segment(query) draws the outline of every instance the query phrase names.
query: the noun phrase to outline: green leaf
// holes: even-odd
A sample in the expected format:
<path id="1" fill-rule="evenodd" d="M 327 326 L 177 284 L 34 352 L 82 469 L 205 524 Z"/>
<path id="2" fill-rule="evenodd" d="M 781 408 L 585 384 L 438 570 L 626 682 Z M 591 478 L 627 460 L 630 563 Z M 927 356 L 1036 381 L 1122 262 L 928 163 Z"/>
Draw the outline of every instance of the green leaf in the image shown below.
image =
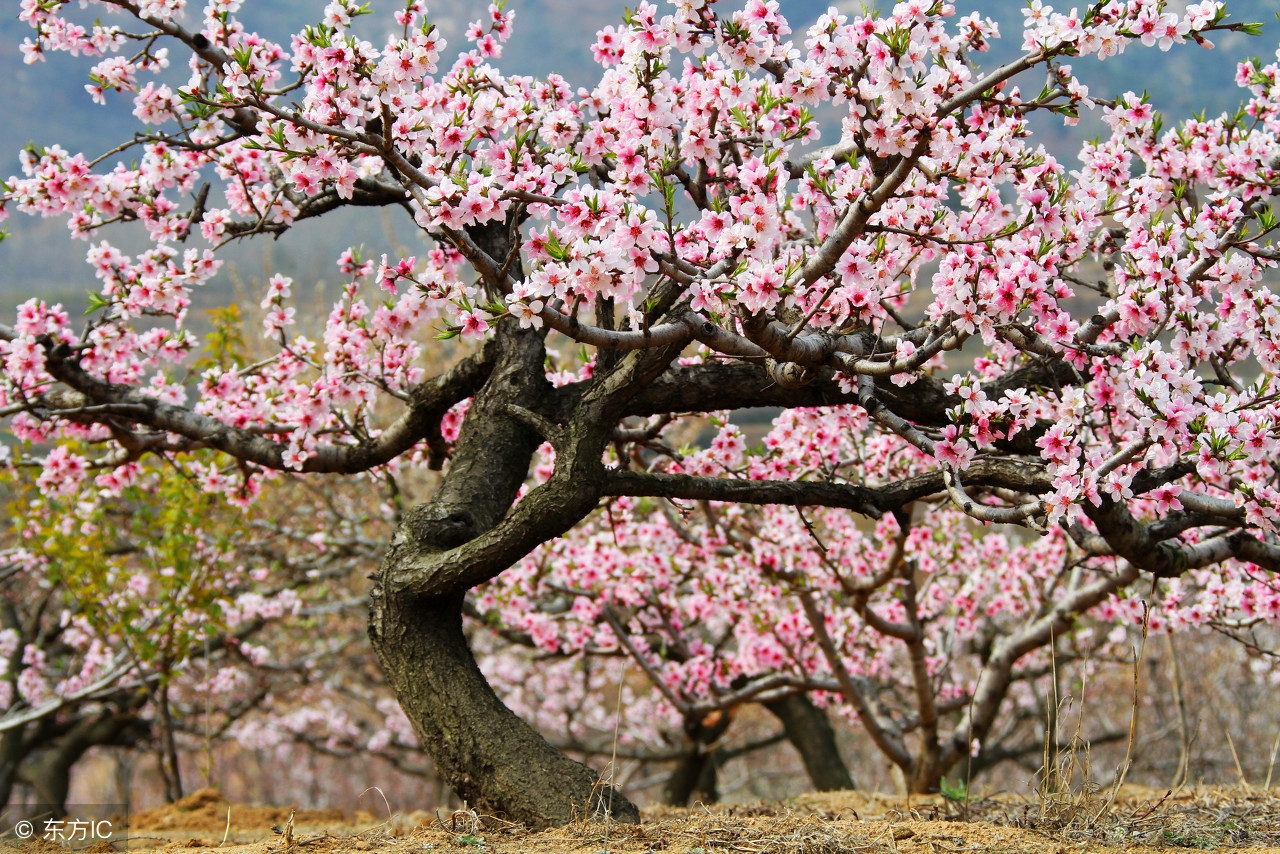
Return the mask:
<path id="1" fill-rule="evenodd" d="M 88 291 L 86 294 L 86 307 L 85 315 L 91 314 L 110 305 L 110 301 L 97 292 Z"/>
<path id="2" fill-rule="evenodd" d="M 1260 228 L 1264 231 L 1268 231 L 1276 227 L 1276 214 L 1274 208 L 1268 207 L 1263 209 L 1258 213 L 1257 218 Z"/>

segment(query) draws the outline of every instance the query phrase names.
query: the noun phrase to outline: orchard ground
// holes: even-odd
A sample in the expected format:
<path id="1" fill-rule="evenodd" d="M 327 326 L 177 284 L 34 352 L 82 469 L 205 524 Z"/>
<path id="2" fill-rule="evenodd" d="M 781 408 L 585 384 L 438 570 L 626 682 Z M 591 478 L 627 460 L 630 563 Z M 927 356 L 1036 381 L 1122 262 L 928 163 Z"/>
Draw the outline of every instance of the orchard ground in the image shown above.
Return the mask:
<path id="1" fill-rule="evenodd" d="M 583 852 L 706 854 L 723 851 L 769 854 L 996 852 L 1034 852 L 1038 854 L 1186 849 L 1263 852 L 1280 850 L 1280 787 L 1187 788 L 1173 792 L 1126 785 L 1112 801 L 1110 790 L 1032 800 L 998 795 L 963 802 L 938 796 L 901 797 L 853 792 L 810 794 L 784 802 L 648 809 L 640 826 L 582 822 L 538 833 L 468 810 L 374 814 L 366 811 L 302 810 L 228 803 L 216 789 L 203 789 L 175 803 L 132 815 L 128 850 L 214 850 L 228 854 L 264 854 L 288 850 L 318 854 L 330 852 L 375 851 L 396 854 L 431 851 L 556 853 Z M 54 851 L 48 842 L 18 850 Z"/>

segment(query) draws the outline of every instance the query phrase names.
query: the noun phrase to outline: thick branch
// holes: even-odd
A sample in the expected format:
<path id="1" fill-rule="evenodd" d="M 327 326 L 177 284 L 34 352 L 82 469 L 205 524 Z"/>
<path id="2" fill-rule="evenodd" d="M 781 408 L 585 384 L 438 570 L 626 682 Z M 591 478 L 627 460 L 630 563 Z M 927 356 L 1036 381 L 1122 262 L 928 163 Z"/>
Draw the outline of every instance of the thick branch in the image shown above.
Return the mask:
<path id="1" fill-rule="evenodd" d="M 875 503 L 876 491 L 859 486 L 822 482 L 794 481 L 762 481 L 625 471 L 611 472 L 602 492 L 606 495 L 623 495 L 721 501 L 734 503 L 837 507 L 878 518 L 883 512 Z"/>
<path id="2" fill-rule="evenodd" d="M 475 503 L 474 490 L 494 491 L 487 477 L 473 481 L 456 477 L 459 460 L 474 458 L 479 471 L 481 459 L 488 460 L 486 471 L 508 478 L 518 473 L 515 486 L 523 482 L 534 445 L 514 455 L 488 437 L 474 454 L 464 454 L 460 446 L 448 480 L 424 514 L 419 532 L 410 519 L 405 530 L 398 532 L 385 566 L 392 571 L 387 583 L 392 594 L 424 595 L 459 594 L 492 578 L 540 545 L 566 532 L 595 508 L 607 479 L 602 458 L 615 424 L 625 416 L 630 399 L 664 370 L 681 348 L 674 345 L 630 352 L 614 366 L 592 379 L 567 415 L 552 477 L 510 508 L 516 490 L 503 502 L 492 502 L 493 520 L 468 519 L 455 509 Z M 537 342 L 537 351 L 505 356 L 518 346 L 508 339 L 502 346 L 507 368 L 498 369 L 473 404 L 467 420 L 491 419 L 495 424 L 514 424 L 537 441 L 537 436 L 508 412 L 512 403 L 535 412 L 549 391 L 542 365 L 541 339 L 534 330 L 517 330 L 513 320 L 503 321 L 499 327 L 505 337 Z M 495 426 L 478 431 L 478 437 L 495 431 Z"/>
<path id="3" fill-rule="evenodd" d="M 288 447 L 251 430 L 237 428 L 187 408 L 158 400 L 135 387 L 109 383 L 92 376 L 81 368 L 68 347 L 46 344 L 48 372 L 71 389 L 55 389 L 41 396 L 33 408 L 44 410 L 50 416 L 76 421 L 95 422 L 120 419 L 184 437 L 195 446 L 213 448 L 249 463 L 284 471 L 284 454 Z M 423 382 L 410 391 L 410 409 L 378 435 L 357 445 L 321 445 L 304 464 L 302 472 L 359 472 L 385 463 L 438 432 L 440 418 L 454 405 L 475 393 L 487 377 L 491 366 L 488 347 L 485 352 L 462 360 L 446 373 Z"/>
<path id="4" fill-rule="evenodd" d="M 907 773 L 913 768 L 913 760 L 900 730 L 892 716 L 879 707 L 872 696 L 873 688 L 865 678 L 857 677 L 850 673 L 826 628 L 825 616 L 814 601 L 812 591 L 804 590 L 798 593 L 801 602 L 816 639 L 835 676 L 844 697 L 855 708 L 866 730 L 883 754 Z"/>
<path id="5" fill-rule="evenodd" d="M 811 481 L 763 481 L 612 470 L 603 486 L 601 495 L 628 495 L 755 504 L 779 504 L 793 506 L 821 506 L 841 508 L 876 517 L 946 489 L 942 471 L 930 472 L 878 487 Z M 965 473 L 971 485 L 1003 488 L 1038 494 L 1050 491 L 1053 481 L 1041 470 L 1009 460 L 976 460 Z"/>
<path id="6" fill-rule="evenodd" d="M 1188 571 L 1233 558 L 1249 561 L 1272 572 L 1280 572 L 1280 545 L 1263 542 L 1247 531 L 1238 530 L 1191 544 L 1172 539 L 1157 539 L 1152 531 L 1160 522 L 1147 525 L 1136 519 L 1124 505 L 1105 499 L 1097 509 L 1087 504 L 1083 508 L 1113 552 L 1141 570 L 1150 572 L 1157 577 L 1176 577 Z"/>

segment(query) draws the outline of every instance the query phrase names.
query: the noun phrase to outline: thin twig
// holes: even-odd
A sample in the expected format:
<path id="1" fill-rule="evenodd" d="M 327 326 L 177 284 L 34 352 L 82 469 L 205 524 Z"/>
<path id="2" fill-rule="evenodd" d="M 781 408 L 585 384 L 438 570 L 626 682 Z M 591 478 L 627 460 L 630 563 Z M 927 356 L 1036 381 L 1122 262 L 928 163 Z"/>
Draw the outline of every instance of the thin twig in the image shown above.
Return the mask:
<path id="1" fill-rule="evenodd" d="M 1272 774 L 1275 765 L 1277 754 L 1277 750 L 1280 750 L 1280 732 L 1278 732 L 1271 751 L 1267 775 L 1264 785 L 1264 790 L 1270 790 L 1272 779 Z"/>
<path id="2" fill-rule="evenodd" d="M 1237 772 L 1241 785 L 1247 789 L 1251 788 L 1243 771 L 1241 763 L 1231 735 L 1228 728 L 1224 728 L 1224 732 Z"/>

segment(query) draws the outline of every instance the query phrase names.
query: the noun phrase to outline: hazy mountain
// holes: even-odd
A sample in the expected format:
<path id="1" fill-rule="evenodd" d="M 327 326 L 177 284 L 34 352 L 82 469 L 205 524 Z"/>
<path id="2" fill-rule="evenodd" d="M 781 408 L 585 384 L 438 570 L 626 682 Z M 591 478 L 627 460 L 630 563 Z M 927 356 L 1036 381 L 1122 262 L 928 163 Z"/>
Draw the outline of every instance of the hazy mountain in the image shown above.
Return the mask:
<path id="1" fill-rule="evenodd" d="M 17 152 L 24 144 L 58 144 L 95 155 L 126 138 L 135 130 L 134 120 L 117 95 L 106 107 L 93 105 L 84 89 L 89 62 L 59 54 L 33 66 L 24 65 L 17 46 L 31 31 L 12 13 L 0 21 L 0 74 L 7 83 L 0 90 L 0 176 L 14 174 L 18 168 Z M 1212 52 L 1188 44 L 1167 52 L 1131 48 L 1126 54 L 1103 61 L 1078 60 L 1075 67 L 1097 96 L 1113 95 L 1127 90 L 1148 91 L 1157 107 L 1173 119 L 1204 109 L 1213 114 L 1238 106 L 1242 96 L 1232 81 L 1237 61 L 1248 56 L 1274 56 L 1280 0 L 1248 0 L 1227 3 L 1234 19 L 1268 22 L 1265 35 L 1257 40 L 1238 35 L 1220 36 Z M 595 31 L 620 19 L 623 5 L 609 0 L 510 0 L 517 14 L 514 36 L 501 63 L 506 70 L 538 75 L 555 70 L 577 85 L 590 85 L 596 72 L 589 53 Z M 0 245 L 0 303 L 7 305 L 37 293 L 64 300 L 76 300 L 94 283 L 83 262 L 85 244 L 69 242 L 62 222 L 37 221 L 15 213 L 7 225 L 13 236 Z M 273 247 L 262 240 L 231 255 L 240 276 L 256 279 L 267 269 L 287 271 L 303 280 L 334 279 L 335 246 L 363 242 L 380 252 L 387 247 L 386 216 L 365 211 L 308 225 Z M 240 14 L 247 23 L 269 37 L 282 40 L 297 26 L 319 17 L 323 0 L 249 0 Z M 992 67 L 1016 54 L 1020 40 L 1022 4 L 1007 0 L 955 1 L 960 13 L 977 10 L 998 20 L 1004 37 L 984 60 Z M 467 21 L 483 16 L 488 0 L 454 0 L 429 5 L 429 15 L 456 46 Z M 1097 116 L 1084 115 L 1079 128 L 1065 129 L 1055 121 L 1042 126 L 1058 156 L 1069 163 L 1080 140 L 1100 133 Z M 781 0 L 782 9 L 798 33 L 831 4 L 826 0 Z M 390 18 L 377 15 L 360 19 L 365 35 L 379 42 Z M 391 218 L 401 240 L 412 239 L 409 220 L 398 214 Z M 174 52 L 173 79 L 185 79 L 185 58 Z M 835 4 L 848 11 L 861 4 L 843 0 Z M 120 232 L 110 236 L 128 248 L 130 241 Z M 1039 88 L 1039 77 L 1026 80 L 1027 88 Z M 68 3 L 71 14 L 91 15 L 96 9 L 81 13 Z M 892 0 L 882 0 L 880 8 L 891 8 Z"/>

